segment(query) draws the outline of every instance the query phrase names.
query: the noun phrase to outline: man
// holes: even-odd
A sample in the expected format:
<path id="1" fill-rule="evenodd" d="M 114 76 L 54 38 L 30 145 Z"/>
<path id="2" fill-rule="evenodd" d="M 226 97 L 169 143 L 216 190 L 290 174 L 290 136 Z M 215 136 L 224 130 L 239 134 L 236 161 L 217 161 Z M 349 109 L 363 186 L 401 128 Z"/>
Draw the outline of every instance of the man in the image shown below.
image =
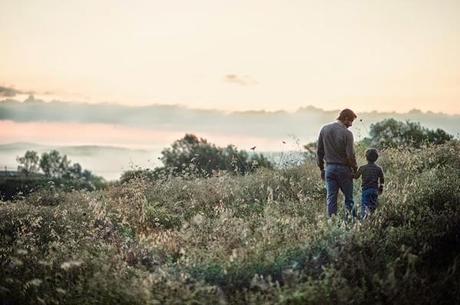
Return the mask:
<path id="1" fill-rule="evenodd" d="M 340 189 L 345 197 L 345 204 L 347 215 L 355 216 L 353 196 L 353 176 L 356 171 L 357 167 L 354 148 L 354 141 L 352 132 L 348 130 L 357 116 L 351 109 L 345 109 L 340 112 L 336 121 L 323 126 L 320 132 L 318 142 L 317 157 L 318 165 L 321 171 L 321 179 L 326 182 L 327 194 L 327 203 L 328 215 L 331 216 L 337 213 L 337 202 L 338 190 Z"/>

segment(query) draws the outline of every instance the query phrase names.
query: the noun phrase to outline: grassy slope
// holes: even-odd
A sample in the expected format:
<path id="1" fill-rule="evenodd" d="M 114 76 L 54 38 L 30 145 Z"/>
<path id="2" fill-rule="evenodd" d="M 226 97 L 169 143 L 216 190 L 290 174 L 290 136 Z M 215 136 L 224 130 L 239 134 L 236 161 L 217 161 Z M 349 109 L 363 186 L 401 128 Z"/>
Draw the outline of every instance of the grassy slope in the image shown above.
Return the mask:
<path id="1" fill-rule="evenodd" d="M 244 177 L 224 176 L 207 179 L 172 179 L 159 183 L 138 180 L 112 187 L 105 191 L 89 193 L 36 193 L 21 202 L 0 204 L 0 271 L 0 296 L 5 304 L 82 304 L 137 304 L 449 304 L 460 301 L 459 273 L 460 243 L 460 147 L 457 142 L 448 145 L 415 151 L 387 150 L 379 161 L 387 175 L 386 192 L 376 213 L 365 223 L 344 223 L 343 215 L 331 220 L 325 218 L 324 189 L 314 164 L 282 171 L 264 171 Z"/>

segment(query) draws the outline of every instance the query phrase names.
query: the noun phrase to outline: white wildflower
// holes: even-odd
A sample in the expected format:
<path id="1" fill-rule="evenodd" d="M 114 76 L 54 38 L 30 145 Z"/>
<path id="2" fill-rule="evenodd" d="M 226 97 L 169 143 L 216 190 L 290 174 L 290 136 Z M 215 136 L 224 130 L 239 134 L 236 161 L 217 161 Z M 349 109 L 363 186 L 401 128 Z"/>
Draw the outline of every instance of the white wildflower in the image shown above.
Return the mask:
<path id="1" fill-rule="evenodd" d="M 73 268 L 80 267 L 82 263 L 81 261 L 68 261 L 63 263 L 62 263 L 60 267 L 64 270 L 68 270 Z"/>
<path id="2" fill-rule="evenodd" d="M 60 288 L 56 288 L 56 291 L 61 294 L 66 294 L 66 291 L 64 289 Z"/>
<path id="3" fill-rule="evenodd" d="M 41 285 L 42 281 L 42 280 L 35 278 L 37 279 L 34 279 L 28 282 L 27 283 L 26 285 L 36 286 L 37 287 Z"/>
<path id="4" fill-rule="evenodd" d="M 203 215 L 199 214 L 196 214 L 191 220 L 192 223 L 196 225 L 201 225 L 203 223 L 204 219 Z"/>

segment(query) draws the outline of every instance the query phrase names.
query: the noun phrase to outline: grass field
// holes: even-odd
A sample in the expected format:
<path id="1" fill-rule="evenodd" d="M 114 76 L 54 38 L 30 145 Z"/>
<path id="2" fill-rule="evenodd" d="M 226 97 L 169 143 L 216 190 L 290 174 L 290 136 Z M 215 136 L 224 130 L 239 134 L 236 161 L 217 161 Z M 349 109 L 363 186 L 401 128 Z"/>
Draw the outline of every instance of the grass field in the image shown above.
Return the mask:
<path id="1" fill-rule="evenodd" d="M 460 143 L 453 141 L 445 145 L 420 149 L 393 149 L 384 151 L 378 162 L 384 169 L 387 182 L 376 213 L 364 222 L 344 222 L 342 202 L 339 215 L 331 219 L 326 218 L 325 190 L 314 161 L 290 169 L 264 170 L 245 176 L 224 175 L 210 178 L 172 178 L 162 181 L 132 180 L 124 184 L 113 184 L 107 190 L 92 192 L 63 192 L 53 189 L 35 193 L 21 200 L 0 203 L 0 304 L 451 304 L 460 303 Z M 359 205 L 359 186 L 356 182 L 355 202 Z"/>

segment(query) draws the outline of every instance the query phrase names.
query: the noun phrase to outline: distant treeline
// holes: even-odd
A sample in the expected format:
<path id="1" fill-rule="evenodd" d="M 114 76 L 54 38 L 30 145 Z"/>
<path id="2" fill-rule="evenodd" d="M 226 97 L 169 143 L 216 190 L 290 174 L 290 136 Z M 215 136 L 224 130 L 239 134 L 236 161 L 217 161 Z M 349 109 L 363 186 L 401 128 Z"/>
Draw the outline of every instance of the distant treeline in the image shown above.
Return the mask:
<path id="1" fill-rule="evenodd" d="M 19 195 L 25 195 L 37 190 L 48 187 L 59 188 L 64 190 L 83 189 L 92 190 L 99 189 L 105 186 L 105 182 L 103 178 L 92 174 L 92 172 L 83 168 L 79 163 L 72 163 L 66 155 L 61 155 L 56 149 L 49 152 L 45 152 L 40 155 L 34 151 L 26 151 L 24 156 L 17 156 L 18 165 L 17 172 L 3 172 L 0 176 L 0 198 L 5 199 L 11 199 Z"/>

